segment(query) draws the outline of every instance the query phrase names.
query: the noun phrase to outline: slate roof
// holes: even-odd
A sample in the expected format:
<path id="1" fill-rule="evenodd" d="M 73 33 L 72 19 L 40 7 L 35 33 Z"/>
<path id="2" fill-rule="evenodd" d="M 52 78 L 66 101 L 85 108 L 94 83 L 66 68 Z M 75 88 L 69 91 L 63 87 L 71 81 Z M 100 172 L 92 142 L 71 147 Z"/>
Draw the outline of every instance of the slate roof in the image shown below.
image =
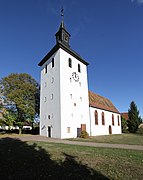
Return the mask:
<path id="1" fill-rule="evenodd" d="M 38 65 L 41 66 L 53 55 L 56 51 L 60 48 L 64 50 L 68 53 L 70 54 L 77 59 L 86 65 L 89 65 L 89 63 L 84 60 L 80 55 L 73 50 L 62 43 L 60 42 L 58 42 L 51 50 L 39 63 Z"/>
<path id="2" fill-rule="evenodd" d="M 40 61 L 38 65 L 41 66 L 53 55 L 56 51 L 60 48 L 64 50 L 68 53 L 70 54 L 77 59 L 86 65 L 89 65 L 88 62 L 85 61 L 80 55 L 70 48 L 69 43 L 69 41 L 67 44 L 67 41 L 65 45 L 64 41 L 65 42 L 63 39 L 63 33 L 65 34 L 66 31 L 66 35 L 67 33 L 70 38 L 70 35 L 68 31 L 66 30 L 63 19 L 61 22 L 61 24 L 57 33 L 55 34 L 56 38 L 56 44 L 46 56 Z"/>
<path id="3" fill-rule="evenodd" d="M 116 113 L 120 113 L 119 112 L 110 100 L 104 97 L 94 93 L 90 91 L 89 92 L 89 103 L 90 107 L 93 107 L 109 111 Z"/>

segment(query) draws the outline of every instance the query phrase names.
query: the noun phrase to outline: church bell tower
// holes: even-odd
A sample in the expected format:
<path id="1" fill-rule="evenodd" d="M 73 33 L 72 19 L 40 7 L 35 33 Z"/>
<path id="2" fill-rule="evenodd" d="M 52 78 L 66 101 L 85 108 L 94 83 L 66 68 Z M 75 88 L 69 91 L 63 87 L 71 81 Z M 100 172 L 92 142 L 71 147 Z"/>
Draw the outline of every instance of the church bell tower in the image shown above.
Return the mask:
<path id="1" fill-rule="evenodd" d="M 56 37 L 56 44 L 38 64 L 41 68 L 41 81 L 40 104 L 40 135 L 56 138 L 70 138 L 79 136 L 80 132 L 85 129 L 89 134 L 90 125 L 89 118 L 89 109 L 88 88 L 87 71 L 87 67 L 88 63 L 78 54 L 70 48 L 70 33 L 66 30 L 63 17 L 64 17 L 63 10 L 61 14 L 62 18 L 61 23 L 59 29 L 55 35 Z"/>

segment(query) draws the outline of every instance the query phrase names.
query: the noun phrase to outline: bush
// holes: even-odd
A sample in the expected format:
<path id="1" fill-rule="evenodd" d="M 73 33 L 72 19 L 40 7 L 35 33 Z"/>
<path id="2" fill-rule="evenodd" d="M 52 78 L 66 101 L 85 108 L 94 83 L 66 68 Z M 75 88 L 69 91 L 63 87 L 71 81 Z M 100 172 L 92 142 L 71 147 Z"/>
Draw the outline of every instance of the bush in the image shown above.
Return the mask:
<path id="1" fill-rule="evenodd" d="M 143 135 L 143 128 L 139 128 L 136 133 L 142 135 Z"/>
<path id="2" fill-rule="evenodd" d="M 32 134 L 36 135 L 39 135 L 39 126 L 37 126 L 33 128 L 32 133 Z"/>
<path id="3" fill-rule="evenodd" d="M 128 129 L 124 128 L 126 129 L 122 129 L 122 133 L 129 133 Z"/>
<path id="4" fill-rule="evenodd" d="M 89 136 L 89 134 L 85 131 L 81 131 L 80 137 L 83 138 L 88 138 Z"/>

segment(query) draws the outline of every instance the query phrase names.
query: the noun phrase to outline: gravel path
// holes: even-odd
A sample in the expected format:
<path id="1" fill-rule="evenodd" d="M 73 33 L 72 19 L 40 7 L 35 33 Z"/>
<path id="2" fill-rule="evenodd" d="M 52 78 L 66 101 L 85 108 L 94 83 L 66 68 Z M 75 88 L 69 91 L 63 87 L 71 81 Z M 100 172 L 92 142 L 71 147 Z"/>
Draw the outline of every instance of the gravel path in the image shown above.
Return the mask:
<path id="1" fill-rule="evenodd" d="M 10 135 L 6 135 L 8 136 L 0 136 L 0 138 L 6 137 L 20 139 L 18 140 L 25 141 L 39 141 L 46 142 L 59 143 L 64 144 L 79 145 L 84 146 L 97 147 L 114 148 L 126 149 L 137 150 L 143 151 L 143 146 L 139 145 L 134 145 L 120 144 L 116 144 L 102 143 L 88 142 L 72 141 L 60 139 L 49 138 L 47 137 L 36 135 L 22 135 L 18 136 L 12 135 L 14 136 Z"/>

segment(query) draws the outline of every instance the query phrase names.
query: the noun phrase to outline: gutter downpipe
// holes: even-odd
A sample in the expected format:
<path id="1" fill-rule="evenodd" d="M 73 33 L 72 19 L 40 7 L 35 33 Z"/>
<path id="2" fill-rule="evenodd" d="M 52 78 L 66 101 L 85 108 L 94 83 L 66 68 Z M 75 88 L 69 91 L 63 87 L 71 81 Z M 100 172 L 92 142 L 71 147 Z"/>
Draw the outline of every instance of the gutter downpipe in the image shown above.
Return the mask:
<path id="1" fill-rule="evenodd" d="M 92 136 L 91 127 L 91 117 L 90 108 L 90 104 L 89 107 L 89 115 L 90 127 L 90 136 Z"/>

